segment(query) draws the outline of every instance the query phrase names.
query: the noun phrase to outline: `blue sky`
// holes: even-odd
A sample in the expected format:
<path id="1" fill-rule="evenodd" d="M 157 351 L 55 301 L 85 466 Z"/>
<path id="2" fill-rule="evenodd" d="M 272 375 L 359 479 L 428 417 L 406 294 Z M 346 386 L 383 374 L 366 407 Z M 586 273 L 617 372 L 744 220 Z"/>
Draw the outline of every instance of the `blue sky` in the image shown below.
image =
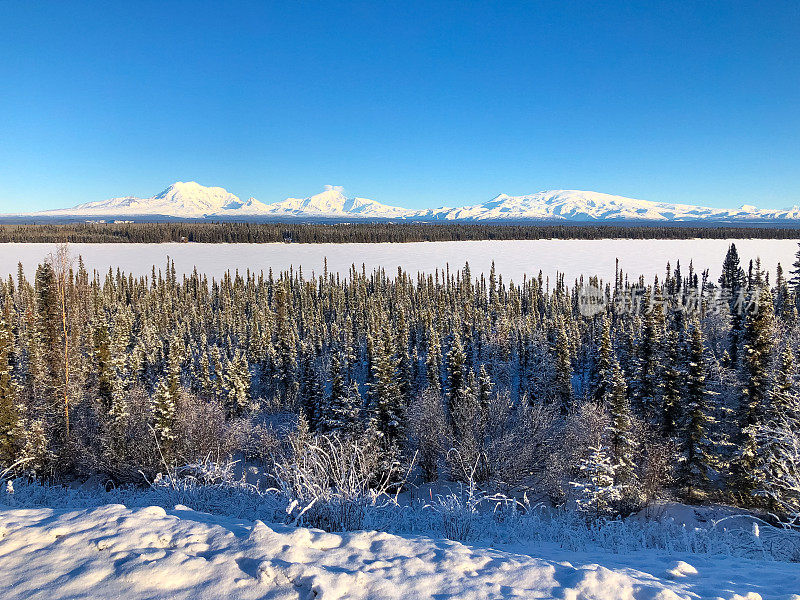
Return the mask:
<path id="1" fill-rule="evenodd" d="M 745 203 L 777 208 L 800 202 L 800 2 L 759 2 L 350 2 L 22 2 L 0 1 L 0 212 L 53 208 L 129 194 L 151 196 L 176 180 L 194 180 L 269 202 L 316 193 L 326 184 L 343 185 L 348 193 L 408 207 L 473 204 L 500 193 L 524 194 L 546 189 L 587 189 L 653 200 L 732 206 Z"/>

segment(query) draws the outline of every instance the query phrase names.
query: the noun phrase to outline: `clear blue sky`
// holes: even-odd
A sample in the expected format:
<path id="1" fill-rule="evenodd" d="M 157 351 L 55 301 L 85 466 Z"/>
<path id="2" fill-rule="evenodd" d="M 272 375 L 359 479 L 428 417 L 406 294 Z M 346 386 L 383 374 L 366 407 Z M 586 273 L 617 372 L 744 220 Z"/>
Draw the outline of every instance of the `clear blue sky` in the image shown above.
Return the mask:
<path id="1" fill-rule="evenodd" d="M 151 196 L 175 180 L 194 180 L 269 202 L 316 193 L 326 184 L 343 185 L 348 193 L 409 207 L 481 203 L 499 193 L 522 194 L 547 189 L 587 189 L 653 200 L 731 206 L 745 203 L 774 208 L 800 203 L 800 1 L 598 2 L 375 2 L 326 4 L 319 2 L 37 2 L 0 0 L 0 212 L 53 208 L 129 194 Z"/>

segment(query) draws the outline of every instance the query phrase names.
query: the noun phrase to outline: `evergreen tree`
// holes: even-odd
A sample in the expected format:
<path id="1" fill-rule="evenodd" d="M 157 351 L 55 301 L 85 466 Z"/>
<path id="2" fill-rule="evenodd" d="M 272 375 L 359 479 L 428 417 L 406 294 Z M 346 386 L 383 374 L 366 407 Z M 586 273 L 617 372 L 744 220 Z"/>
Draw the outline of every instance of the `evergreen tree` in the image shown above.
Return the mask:
<path id="1" fill-rule="evenodd" d="M 746 382 L 739 408 L 738 415 L 740 431 L 739 442 L 739 451 L 734 464 L 734 471 L 733 489 L 746 498 L 762 486 L 757 468 L 762 457 L 755 431 L 763 424 L 770 388 L 770 377 L 775 334 L 773 304 L 771 292 L 764 282 L 757 280 L 755 290 L 755 305 L 745 319 L 743 368 Z"/>
<path id="2" fill-rule="evenodd" d="M 707 488 L 709 481 L 709 474 L 713 471 L 715 460 L 713 445 L 710 438 L 711 431 L 714 421 L 709 401 L 710 393 L 706 385 L 706 362 L 704 356 L 704 343 L 700 323 L 695 319 L 692 325 L 689 352 L 687 379 L 687 388 L 685 404 L 686 414 L 682 429 L 682 447 L 684 456 L 681 471 L 680 481 L 686 488 L 689 501 L 694 500 L 698 492 Z"/>
<path id="3" fill-rule="evenodd" d="M 795 254 L 795 261 L 792 265 L 790 272 L 792 276 L 788 282 L 791 287 L 795 298 L 800 298 L 800 243 L 798 243 L 798 249 Z"/>
<path id="4" fill-rule="evenodd" d="M 95 329 L 93 338 L 94 352 L 94 368 L 97 379 L 97 396 L 106 411 L 110 411 L 112 403 L 114 380 L 114 374 L 112 370 L 112 361 L 108 330 L 106 324 L 102 324 Z"/>
<path id="5" fill-rule="evenodd" d="M 719 279 L 721 290 L 728 300 L 728 305 L 730 312 L 729 355 L 731 363 L 737 366 L 739 358 L 739 350 L 743 328 L 744 316 L 743 308 L 746 276 L 740 265 L 740 260 L 735 244 L 731 244 L 722 267 L 722 273 Z"/>
<path id="6" fill-rule="evenodd" d="M 800 427 L 800 398 L 797 388 L 795 357 L 790 346 L 786 345 L 780 355 L 773 388 L 770 394 L 770 401 L 768 409 L 769 420 L 775 421 L 785 417 L 791 422 L 796 422 Z"/>
<path id="7" fill-rule="evenodd" d="M 571 406 L 573 397 L 572 380 L 572 362 L 568 336 L 564 326 L 563 321 L 559 318 L 556 336 L 555 353 L 556 358 L 555 373 L 555 385 L 557 398 L 562 414 L 566 414 Z"/>
<path id="8" fill-rule="evenodd" d="M 589 448 L 590 454 L 579 462 L 578 469 L 582 476 L 580 480 L 571 482 L 571 484 L 577 493 L 576 503 L 578 510 L 596 518 L 613 515 L 616 507 L 622 498 L 622 486 L 616 484 L 616 467 L 606 447 L 601 446 L 593 446 Z"/>
<path id="9" fill-rule="evenodd" d="M 169 461 L 172 457 L 173 445 L 175 438 L 175 419 L 177 398 L 169 381 L 169 377 L 162 377 L 157 383 L 152 402 L 153 428 L 160 451 L 165 460 Z"/>
<path id="10" fill-rule="evenodd" d="M 664 437 L 671 438 L 677 434 L 682 411 L 681 398 L 681 368 L 679 354 L 680 350 L 679 337 L 675 331 L 669 331 L 666 338 L 666 345 L 667 349 L 663 371 L 661 431 Z"/>
<path id="11" fill-rule="evenodd" d="M 66 439 L 66 422 L 61 400 L 60 390 L 62 383 L 61 373 L 62 359 L 60 355 L 61 343 L 61 317 L 59 313 L 59 306 L 56 276 L 51 264 L 47 262 L 39 266 L 36 273 L 36 343 L 34 360 L 38 361 L 41 366 L 36 369 L 39 380 L 39 399 L 45 412 L 49 441 L 60 449 Z"/>
<path id="12" fill-rule="evenodd" d="M 299 389 L 299 397 L 301 410 L 312 432 L 317 431 L 327 416 L 323 414 L 324 394 L 316 368 L 316 357 L 311 347 L 307 343 L 304 347 L 301 358 L 301 363 Z"/>
<path id="13" fill-rule="evenodd" d="M 442 390 L 441 379 L 441 368 L 442 362 L 441 347 L 438 335 L 434 327 L 430 327 L 428 331 L 428 349 L 426 359 L 426 364 L 427 386 L 434 394 L 440 394 Z"/>
<path id="14" fill-rule="evenodd" d="M 615 482 L 632 490 L 636 481 L 635 462 L 635 456 L 636 444 L 632 434 L 632 428 L 630 408 L 624 374 L 617 360 L 612 358 L 611 365 L 611 380 L 606 402 L 611 418 L 609 437 L 613 456 L 616 462 L 615 475 Z"/>
<path id="15" fill-rule="evenodd" d="M 394 347 L 388 327 L 382 327 L 372 338 L 371 380 L 369 386 L 370 402 L 369 407 L 370 423 L 389 445 L 400 442 L 404 427 L 404 415 L 405 403 L 399 388 L 397 369 L 398 361 L 392 352 Z"/>
<path id="16" fill-rule="evenodd" d="M 604 314 L 600 320 L 600 337 L 597 349 L 597 356 L 595 365 L 594 386 L 593 397 L 598 404 L 603 404 L 608 405 L 608 398 L 611 392 L 613 373 L 613 349 L 611 339 L 611 334 L 610 323 Z"/>
<path id="17" fill-rule="evenodd" d="M 241 416 L 249 409 L 251 396 L 250 387 L 250 372 L 248 363 L 243 352 L 238 350 L 234 358 L 228 365 L 227 372 L 224 377 L 226 390 L 226 408 L 230 417 L 236 418 Z"/>
<path id="18" fill-rule="evenodd" d="M 452 419 L 454 414 L 462 409 L 469 401 L 469 397 L 472 392 L 468 386 L 465 362 L 466 358 L 465 353 L 459 335 L 455 333 L 450 351 L 447 356 L 448 388 L 448 399 L 447 410 Z M 458 428 L 454 420 L 454 433 L 458 439 L 462 433 Z"/>
<path id="19" fill-rule="evenodd" d="M 17 435 L 19 423 L 18 390 L 13 377 L 13 363 L 14 337 L 11 322 L 11 305 L 10 298 L 6 298 L 3 309 L 0 313 L 0 470 L 13 464 L 16 460 L 18 448 Z"/>
<path id="20" fill-rule="evenodd" d="M 343 369 L 337 354 L 333 354 L 331 364 L 331 372 L 332 380 L 331 395 L 325 404 L 325 408 L 320 427 L 323 432 L 333 432 L 352 435 L 357 432 L 359 424 L 359 417 L 363 402 L 356 381 L 351 381 L 348 385 L 342 373 Z"/>
<path id="21" fill-rule="evenodd" d="M 476 395 L 479 407 L 484 412 L 488 410 L 491 396 L 494 386 L 494 384 L 486 369 L 485 365 L 481 365 L 477 385 L 477 391 Z"/>
<path id="22" fill-rule="evenodd" d="M 766 496 L 769 503 L 769 509 L 774 512 L 791 512 L 800 517 L 800 490 L 797 486 L 800 481 L 800 396 L 797 389 L 794 355 L 788 344 L 781 353 L 765 422 L 754 429 L 757 444 L 762 448 L 761 459 L 758 469 L 760 483 L 756 493 Z"/>
<path id="23" fill-rule="evenodd" d="M 646 298 L 646 310 L 639 348 L 638 368 L 637 377 L 638 382 L 636 398 L 638 412 L 648 422 L 652 424 L 659 421 L 657 405 L 663 382 L 662 372 L 663 366 L 662 339 L 664 323 L 663 310 L 659 298 L 647 293 Z M 653 287 L 653 295 L 658 294 L 657 288 Z"/>

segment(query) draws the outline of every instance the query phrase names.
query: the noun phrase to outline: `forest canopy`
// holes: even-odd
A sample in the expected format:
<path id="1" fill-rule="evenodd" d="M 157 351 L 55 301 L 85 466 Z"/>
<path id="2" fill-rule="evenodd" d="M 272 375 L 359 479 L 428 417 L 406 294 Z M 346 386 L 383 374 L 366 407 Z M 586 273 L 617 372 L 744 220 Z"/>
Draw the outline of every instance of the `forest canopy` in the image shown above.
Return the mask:
<path id="1" fill-rule="evenodd" d="M 763 271 L 758 261 L 742 266 L 734 244 L 730 246 L 718 281 L 677 263 L 650 283 L 618 272 L 613 282 L 529 279 L 515 285 L 494 272 L 474 278 L 469 268 L 416 275 L 352 269 L 346 278 L 326 272 L 308 280 L 299 272 L 230 274 L 213 281 L 198 272 L 179 278 L 172 262 L 142 278 L 115 271 L 90 273 L 64 249 L 30 274 L 20 272 L 0 281 L 0 467 L 16 466 L 38 477 L 59 480 L 79 474 L 102 473 L 118 482 L 140 482 L 165 468 L 211 457 L 273 461 L 280 448 L 303 448 L 312 435 L 369 444 L 370 472 L 396 472 L 396 465 L 411 465 L 425 482 L 446 479 L 534 492 L 558 504 L 571 499 L 596 516 L 631 511 L 652 498 L 677 497 L 690 502 L 724 501 L 800 519 L 798 447 L 800 404 L 797 370 L 800 256 L 788 278 L 780 267 L 774 275 Z"/>
<path id="2" fill-rule="evenodd" d="M 222 243 L 266 243 L 283 242 L 306 243 L 365 243 L 490 240 L 587 239 L 745 239 L 800 239 L 800 229 L 790 227 L 716 226 L 692 224 L 640 225 L 622 224 L 536 224 L 370 223 L 247 223 L 222 222 L 88 223 L 0 223 L 0 242 L 83 243 L 152 243 L 175 242 Z"/>

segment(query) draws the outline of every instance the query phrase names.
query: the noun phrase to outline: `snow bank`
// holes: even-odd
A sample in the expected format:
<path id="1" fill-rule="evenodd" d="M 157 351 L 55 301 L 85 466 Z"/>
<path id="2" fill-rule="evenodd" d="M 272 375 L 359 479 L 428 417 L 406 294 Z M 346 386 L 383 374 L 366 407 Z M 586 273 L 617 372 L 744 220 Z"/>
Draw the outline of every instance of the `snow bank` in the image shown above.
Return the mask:
<path id="1" fill-rule="evenodd" d="M 696 598 L 800 599 L 800 567 L 789 563 L 755 563 L 747 560 L 692 556 L 683 560 L 665 559 L 654 552 L 609 558 L 600 553 L 573 553 L 546 547 L 527 548 L 525 554 L 468 546 L 457 542 L 373 532 L 340 534 L 212 516 L 179 506 L 169 512 L 160 507 L 129 508 L 115 504 L 85 510 L 1 509 L 0 517 L 0 597 L 10 600 L 18 598 L 112 598 L 140 599 L 301 598 L 339 599 L 494 598 L 634 599 L 665 600 Z"/>

